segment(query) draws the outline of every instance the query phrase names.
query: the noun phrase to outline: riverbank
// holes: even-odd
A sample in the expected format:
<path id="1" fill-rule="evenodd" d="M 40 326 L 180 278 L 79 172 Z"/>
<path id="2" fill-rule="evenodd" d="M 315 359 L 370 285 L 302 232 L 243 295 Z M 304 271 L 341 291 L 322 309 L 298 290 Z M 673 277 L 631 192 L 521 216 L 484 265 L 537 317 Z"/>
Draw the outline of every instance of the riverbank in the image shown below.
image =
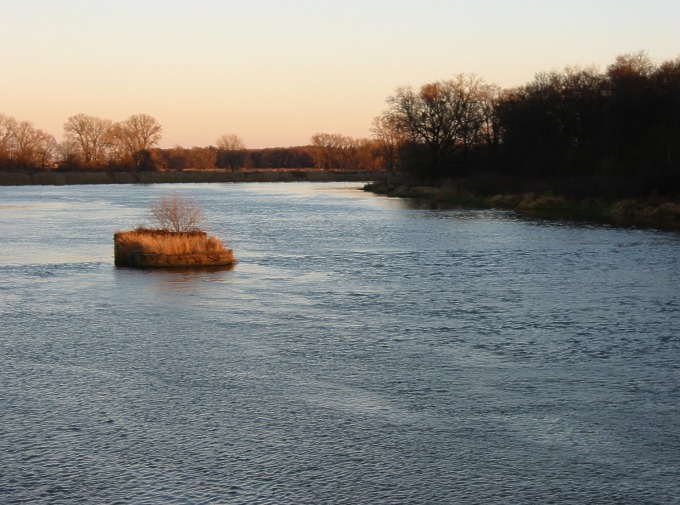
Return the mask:
<path id="1" fill-rule="evenodd" d="M 85 172 L 59 172 L 55 171 L 37 172 L 0 172 L 0 186 L 35 185 L 51 185 L 55 186 L 68 185 L 101 184 L 150 184 L 173 183 L 276 182 L 299 182 L 303 181 L 316 182 L 362 182 L 386 179 L 386 172 L 304 169 L 282 169 L 254 170 L 225 171 L 221 170 L 194 170 L 151 172 L 111 172 L 107 171 Z"/>
<path id="2" fill-rule="evenodd" d="M 656 196 L 644 197 L 588 197 L 580 198 L 562 195 L 554 190 L 481 193 L 472 191 L 452 182 L 440 185 L 421 185 L 399 181 L 382 180 L 367 184 L 363 190 L 387 196 L 408 199 L 418 206 L 433 208 L 450 208 L 497 209 L 511 210 L 529 217 L 590 222 L 623 226 L 630 226 L 680 231 L 680 200 Z"/>

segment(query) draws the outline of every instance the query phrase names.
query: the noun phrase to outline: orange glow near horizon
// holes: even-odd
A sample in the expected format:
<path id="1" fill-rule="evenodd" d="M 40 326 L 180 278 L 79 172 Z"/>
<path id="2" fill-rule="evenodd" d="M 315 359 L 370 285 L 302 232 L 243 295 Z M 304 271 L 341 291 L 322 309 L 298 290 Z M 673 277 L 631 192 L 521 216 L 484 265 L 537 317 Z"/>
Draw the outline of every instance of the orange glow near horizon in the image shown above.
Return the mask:
<path id="1" fill-rule="evenodd" d="M 469 72 L 506 88 L 530 82 L 535 73 L 573 65 L 606 67 L 618 54 L 645 50 L 658 62 L 679 57 L 676 20 L 680 18 L 680 4 L 674 1 L 643 2 L 635 0 L 614 8 L 601 2 L 566 2 L 547 6 L 528 0 L 509 3 L 498 0 L 486 0 L 466 6 L 438 0 L 391 2 L 380 0 L 368 3 L 354 0 L 332 5 L 304 0 L 283 4 L 269 0 L 257 0 L 241 5 L 201 0 L 188 7 L 184 2 L 142 3 L 126 0 L 88 4 L 75 0 L 54 3 L 28 0 L 3 7 L 3 26 L 0 41 L 7 50 L 0 54 L 3 78 L 0 82 L 0 112 L 31 123 L 61 140 L 65 119 L 79 113 L 120 121 L 138 112 L 154 116 L 163 127 L 162 147 L 212 145 L 221 134 L 235 133 L 251 148 L 305 145 L 316 132 L 338 133 L 354 137 L 369 137 L 372 119 L 385 109 L 385 100 L 400 85 L 419 85 Z"/>

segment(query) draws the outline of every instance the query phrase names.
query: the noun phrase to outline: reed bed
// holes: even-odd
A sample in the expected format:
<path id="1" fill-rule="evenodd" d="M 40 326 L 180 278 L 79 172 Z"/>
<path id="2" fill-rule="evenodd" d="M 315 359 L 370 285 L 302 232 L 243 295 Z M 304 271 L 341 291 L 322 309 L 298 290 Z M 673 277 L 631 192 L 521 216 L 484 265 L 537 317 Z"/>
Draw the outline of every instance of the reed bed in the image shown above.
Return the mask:
<path id="1" fill-rule="evenodd" d="M 160 266 L 164 267 L 183 266 L 228 265 L 235 262 L 232 250 L 225 247 L 220 240 L 201 231 L 195 232 L 174 232 L 142 228 L 132 230 L 114 232 L 114 247 L 115 265 L 120 266 L 132 266 L 145 267 Z"/>

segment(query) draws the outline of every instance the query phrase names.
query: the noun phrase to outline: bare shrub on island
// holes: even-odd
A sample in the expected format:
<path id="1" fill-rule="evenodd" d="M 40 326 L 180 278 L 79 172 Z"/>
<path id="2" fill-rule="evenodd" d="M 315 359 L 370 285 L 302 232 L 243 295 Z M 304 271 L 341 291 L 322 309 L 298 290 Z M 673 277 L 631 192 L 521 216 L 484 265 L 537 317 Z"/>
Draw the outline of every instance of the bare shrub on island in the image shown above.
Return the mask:
<path id="1" fill-rule="evenodd" d="M 149 210 L 152 223 L 155 228 L 169 231 L 177 233 L 200 231 L 205 222 L 205 216 L 202 207 L 191 198 L 181 197 L 175 193 L 168 195 L 162 195 L 152 203 Z"/>
<path id="2" fill-rule="evenodd" d="M 181 267 L 224 266 L 232 265 L 235 261 L 232 250 L 225 247 L 220 240 L 213 236 L 209 236 L 201 227 L 205 220 L 202 207 L 191 199 L 172 194 L 161 196 L 151 204 L 149 211 L 153 227 L 139 227 L 133 230 L 117 231 L 114 235 L 114 253 L 116 266 L 149 267 Z"/>

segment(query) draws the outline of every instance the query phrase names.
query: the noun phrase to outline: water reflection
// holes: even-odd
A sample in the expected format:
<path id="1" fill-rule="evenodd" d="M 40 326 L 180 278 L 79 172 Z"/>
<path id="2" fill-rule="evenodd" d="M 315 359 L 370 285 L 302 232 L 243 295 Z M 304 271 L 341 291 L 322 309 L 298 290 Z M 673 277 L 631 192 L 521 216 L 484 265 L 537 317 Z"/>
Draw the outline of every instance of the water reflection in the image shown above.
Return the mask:
<path id="1" fill-rule="evenodd" d="M 116 267 L 117 269 L 140 272 L 146 274 L 167 274 L 176 275 L 184 279 L 190 279 L 205 273 L 224 272 L 233 270 L 235 266 L 233 263 L 229 265 L 207 266 L 177 267 L 157 267 L 137 268 L 124 266 Z"/>
<path id="2" fill-rule="evenodd" d="M 113 267 L 115 281 L 121 289 L 132 290 L 128 297 L 132 304 L 136 300 L 144 300 L 150 293 L 154 293 L 155 302 L 168 303 L 172 305 L 178 305 L 177 310 L 181 310 L 181 304 L 187 303 L 186 299 L 174 297 L 178 295 L 187 294 L 206 296 L 212 290 L 211 285 L 231 283 L 234 267 L 232 266 L 184 268 L 143 268 Z M 209 298 L 202 303 L 206 306 L 211 305 L 214 301 Z"/>

